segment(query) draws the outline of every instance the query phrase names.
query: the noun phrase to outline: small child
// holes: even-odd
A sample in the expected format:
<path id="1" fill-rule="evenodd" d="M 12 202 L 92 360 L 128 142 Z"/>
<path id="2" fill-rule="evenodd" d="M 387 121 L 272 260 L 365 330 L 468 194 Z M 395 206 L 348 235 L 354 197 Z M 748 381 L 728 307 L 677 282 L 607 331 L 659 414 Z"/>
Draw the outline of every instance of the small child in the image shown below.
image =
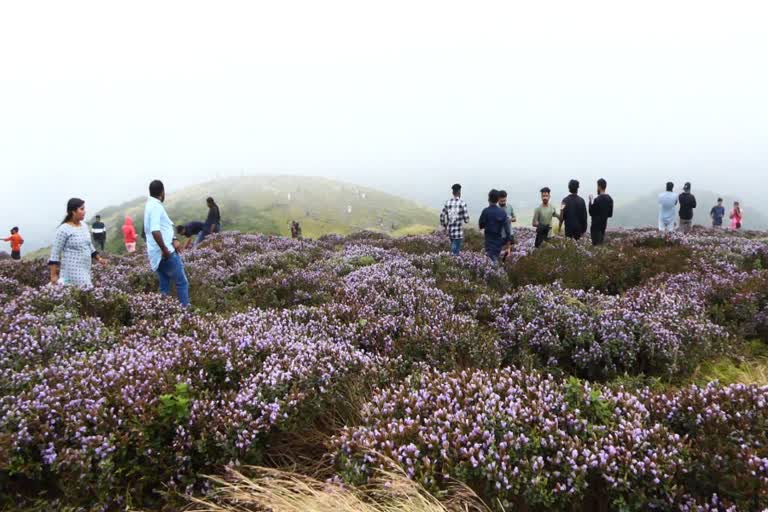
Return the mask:
<path id="1" fill-rule="evenodd" d="M 11 236 L 2 240 L 11 243 L 11 258 L 17 261 L 21 259 L 21 246 L 24 242 L 23 238 L 19 234 L 19 227 L 14 227 L 10 230 Z"/>

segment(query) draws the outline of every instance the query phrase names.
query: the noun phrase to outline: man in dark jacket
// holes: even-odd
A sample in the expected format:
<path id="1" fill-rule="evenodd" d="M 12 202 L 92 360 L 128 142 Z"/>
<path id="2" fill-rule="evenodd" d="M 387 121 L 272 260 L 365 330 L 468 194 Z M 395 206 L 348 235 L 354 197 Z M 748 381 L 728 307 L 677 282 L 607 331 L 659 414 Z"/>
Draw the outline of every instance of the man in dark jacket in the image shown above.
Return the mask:
<path id="1" fill-rule="evenodd" d="M 510 241 L 507 229 L 508 217 L 504 210 L 498 206 L 499 198 L 499 191 L 494 189 L 490 191 L 488 196 L 489 206 L 482 211 L 479 221 L 479 229 L 484 230 L 486 255 L 494 262 L 498 261 L 505 245 L 509 245 Z"/>
<path id="2" fill-rule="evenodd" d="M 593 199 L 592 195 L 589 196 L 589 214 L 592 218 L 591 227 L 591 236 L 593 245 L 600 245 L 604 243 L 605 235 L 608 219 L 613 216 L 613 201 L 610 195 L 606 193 L 607 184 L 606 180 L 601 178 L 597 182 L 597 197 Z"/>
<path id="3" fill-rule="evenodd" d="M 586 233 L 588 225 L 588 217 L 586 203 L 578 194 L 578 190 L 580 185 L 578 180 L 571 179 L 568 186 L 570 194 L 562 201 L 561 206 L 560 229 L 565 222 L 565 236 L 574 240 L 578 240 Z"/>
<path id="4" fill-rule="evenodd" d="M 680 231 L 683 233 L 689 233 L 692 229 L 694 210 L 697 206 L 696 199 L 694 195 L 690 193 L 691 189 L 691 183 L 685 183 L 684 188 L 684 192 L 678 197 L 680 208 L 679 212 L 680 222 Z"/>
<path id="5" fill-rule="evenodd" d="M 91 227 L 92 236 L 93 236 L 94 245 L 99 251 L 104 252 L 106 240 L 106 229 L 105 225 L 101 220 L 101 215 L 96 215 L 93 223 Z"/>

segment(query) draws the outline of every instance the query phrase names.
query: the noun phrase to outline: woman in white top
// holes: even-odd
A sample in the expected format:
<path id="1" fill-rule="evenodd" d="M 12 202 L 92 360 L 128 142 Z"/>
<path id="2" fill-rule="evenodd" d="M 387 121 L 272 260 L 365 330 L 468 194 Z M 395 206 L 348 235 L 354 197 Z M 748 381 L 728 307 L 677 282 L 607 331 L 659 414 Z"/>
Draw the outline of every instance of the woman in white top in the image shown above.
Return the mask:
<path id="1" fill-rule="evenodd" d="M 91 273 L 92 260 L 97 260 L 100 264 L 105 264 L 106 260 L 102 258 L 94 248 L 88 226 L 84 223 L 85 215 L 85 204 L 83 200 L 76 198 L 71 198 L 67 204 L 67 214 L 63 221 L 56 231 L 49 261 L 50 275 L 50 283 L 55 284 L 59 283 L 83 288 L 92 286 Z"/>

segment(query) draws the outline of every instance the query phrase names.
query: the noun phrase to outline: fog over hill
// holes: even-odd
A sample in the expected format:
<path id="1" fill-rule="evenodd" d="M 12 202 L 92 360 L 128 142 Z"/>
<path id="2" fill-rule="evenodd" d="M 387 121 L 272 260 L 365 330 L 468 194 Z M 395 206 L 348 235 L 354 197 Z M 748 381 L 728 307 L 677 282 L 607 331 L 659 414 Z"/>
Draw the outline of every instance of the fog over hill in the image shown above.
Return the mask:
<path id="1" fill-rule="evenodd" d="M 394 234 L 401 234 L 432 231 L 437 225 L 439 213 L 416 203 L 367 187 L 316 177 L 282 176 L 251 176 L 218 180 L 167 192 L 166 206 L 171 218 L 177 225 L 192 221 L 204 221 L 207 214 L 205 198 L 212 195 L 220 207 L 222 216 L 222 229 L 230 231 L 255 232 L 287 236 L 290 232 L 290 222 L 295 219 L 301 223 L 303 236 L 315 238 L 328 233 L 346 234 L 367 229 Z M 140 197 L 117 206 L 112 206 L 99 211 L 91 211 L 89 217 L 99 212 L 108 229 L 108 249 L 113 252 L 122 251 L 122 236 L 120 231 L 125 215 L 131 215 L 139 233 L 143 226 L 143 211 L 146 197 Z"/>

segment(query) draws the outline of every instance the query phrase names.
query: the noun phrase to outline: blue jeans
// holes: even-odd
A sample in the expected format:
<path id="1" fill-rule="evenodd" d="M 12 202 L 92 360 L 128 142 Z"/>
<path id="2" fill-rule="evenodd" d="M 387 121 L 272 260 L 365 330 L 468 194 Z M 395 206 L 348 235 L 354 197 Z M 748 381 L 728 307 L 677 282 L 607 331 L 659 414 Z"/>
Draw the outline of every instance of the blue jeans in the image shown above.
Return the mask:
<path id="1" fill-rule="evenodd" d="M 205 225 L 203 229 L 199 233 L 194 245 L 196 245 L 200 243 L 204 240 L 206 236 L 210 234 L 211 229 L 211 225 Z M 220 233 L 220 224 L 215 224 L 213 231 L 215 233 Z"/>
<path id="2" fill-rule="evenodd" d="M 454 255 L 458 255 L 460 252 L 462 247 L 463 239 L 451 239 L 451 253 Z"/>
<path id="3" fill-rule="evenodd" d="M 156 272 L 159 279 L 160 294 L 166 295 L 170 295 L 170 284 L 172 280 L 175 283 L 179 302 L 183 307 L 187 307 L 190 303 L 189 294 L 189 286 L 187 278 L 185 274 L 183 261 L 177 252 L 173 252 L 169 258 L 161 261 Z"/>

